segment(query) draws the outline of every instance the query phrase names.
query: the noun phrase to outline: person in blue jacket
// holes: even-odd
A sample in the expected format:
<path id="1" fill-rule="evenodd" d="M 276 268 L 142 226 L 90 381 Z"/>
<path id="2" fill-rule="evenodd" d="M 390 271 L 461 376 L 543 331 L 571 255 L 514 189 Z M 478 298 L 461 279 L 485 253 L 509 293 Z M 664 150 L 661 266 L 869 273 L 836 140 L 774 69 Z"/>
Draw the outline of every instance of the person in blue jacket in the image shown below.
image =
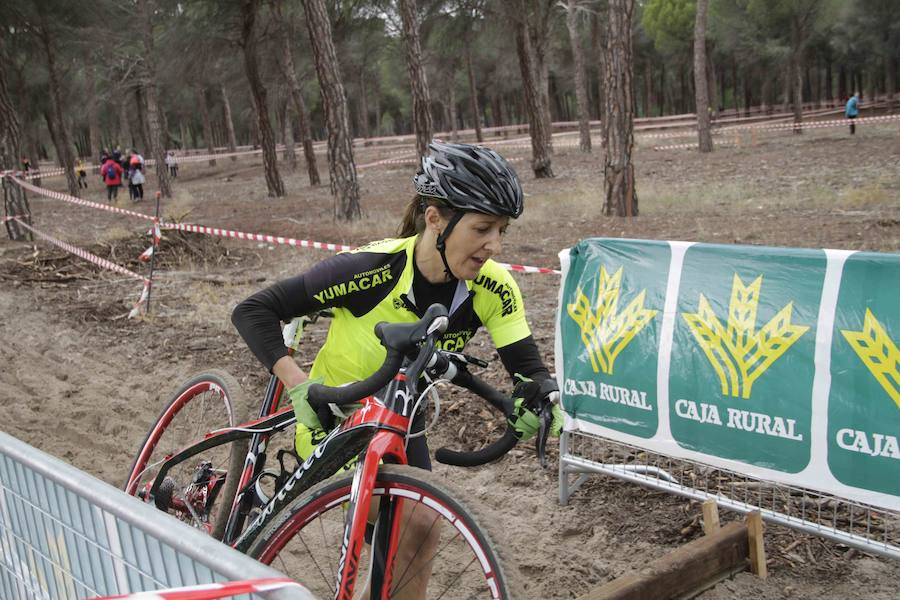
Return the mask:
<path id="1" fill-rule="evenodd" d="M 854 120 L 858 117 L 859 111 L 859 92 L 855 92 L 853 96 L 848 101 L 846 105 L 845 114 L 846 118 L 851 121 L 849 125 L 851 135 L 855 133 L 855 125 Z"/>

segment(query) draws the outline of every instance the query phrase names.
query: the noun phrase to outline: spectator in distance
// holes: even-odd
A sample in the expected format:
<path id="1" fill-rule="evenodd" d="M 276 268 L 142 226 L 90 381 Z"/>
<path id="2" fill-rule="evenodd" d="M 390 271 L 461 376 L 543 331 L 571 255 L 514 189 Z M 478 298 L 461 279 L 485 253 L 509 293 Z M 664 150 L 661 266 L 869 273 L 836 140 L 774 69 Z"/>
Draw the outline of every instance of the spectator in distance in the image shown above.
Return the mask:
<path id="1" fill-rule="evenodd" d="M 855 134 L 855 125 L 854 120 L 858 117 L 859 111 L 859 92 L 855 92 L 853 96 L 848 101 L 846 105 L 845 114 L 846 118 L 850 121 L 849 125 L 850 133 L 851 135 Z"/>
<path id="2" fill-rule="evenodd" d="M 107 189 L 107 200 L 111 203 L 117 199 L 118 190 L 122 183 L 122 176 L 124 171 L 120 164 L 114 158 L 110 157 L 101 167 L 101 174 Z"/>

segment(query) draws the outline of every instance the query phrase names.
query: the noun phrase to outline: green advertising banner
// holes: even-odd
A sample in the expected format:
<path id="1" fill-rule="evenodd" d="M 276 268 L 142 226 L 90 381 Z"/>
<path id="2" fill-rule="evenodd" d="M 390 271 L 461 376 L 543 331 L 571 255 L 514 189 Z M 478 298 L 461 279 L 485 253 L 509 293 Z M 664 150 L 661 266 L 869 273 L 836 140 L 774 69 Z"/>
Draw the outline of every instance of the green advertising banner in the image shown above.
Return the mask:
<path id="1" fill-rule="evenodd" d="M 556 365 L 568 430 L 591 433 L 670 456 L 700 461 L 766 480 L 804 487 L 900 512 L 900 254 L 594 238 L 585 240 L 560 254 L 563 270 L 557 328 Z"/>
<path id="2" fill-rule="evenodd" d="M 810 461 L 810 428 L 816 328 L 826 264 L 824 251 L 755 248 L 749 254 L 744 246 L 693 245 L 685 253 L 672 346 L 669 378 L 671 433 L 681 447 L 793 474 L 804 469 Z"/>
<path id="3" fill-rule="evenodd" d="M 828 408 L 828 464 L 834 476 L 847 485 L 872 489 L 888 494 L 900 495 L 900 376 L 900 256 L 869 253 L 857 253 L 848 258 L 845 264 L 838 298 L 831 349 L 831 384 Z"/>
<path id="4" fill-rule="evenodd" d="M 656 370 L 662 312 L 671 253 L 667 242 L 616 240 L 586 240 L 571 249 L 569 274 L 563 288 L 560 325 L 564 339 L 573 341 L 564 347 L 564 409 L 574 418 L 580 418 L 625 433 L 643 438 L 653 438 L 658 428 L 657 374 Z"/>

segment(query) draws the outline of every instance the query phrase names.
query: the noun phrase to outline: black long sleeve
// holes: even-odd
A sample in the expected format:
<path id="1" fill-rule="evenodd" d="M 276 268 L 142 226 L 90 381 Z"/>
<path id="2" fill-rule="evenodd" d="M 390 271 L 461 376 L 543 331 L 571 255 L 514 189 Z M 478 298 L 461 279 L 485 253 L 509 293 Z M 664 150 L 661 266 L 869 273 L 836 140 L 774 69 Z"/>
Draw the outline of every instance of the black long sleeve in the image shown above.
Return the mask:
<path id="1" fill-rule="evenodd" d="M 288 354 L 282 336 L 281 323 L 289 321 L 296 316 L 306 314 L 315 310 L 321 306 L 311 301 L 306 289 L 304 275 L 299 275 L 279 282 L 254 294 L 236 306 L 232 314 L 232 322 L 257 359 L 270 371 L 277 360 Z"/>
<path id="2" fill-rule="evenodd" d="M 502 363 L 512 378 L 517 373 L 539 382 L 551 377 L 549 371 L 542 361 L 539 351 L 532 335 L 498 349 L 498 353 Z"/>

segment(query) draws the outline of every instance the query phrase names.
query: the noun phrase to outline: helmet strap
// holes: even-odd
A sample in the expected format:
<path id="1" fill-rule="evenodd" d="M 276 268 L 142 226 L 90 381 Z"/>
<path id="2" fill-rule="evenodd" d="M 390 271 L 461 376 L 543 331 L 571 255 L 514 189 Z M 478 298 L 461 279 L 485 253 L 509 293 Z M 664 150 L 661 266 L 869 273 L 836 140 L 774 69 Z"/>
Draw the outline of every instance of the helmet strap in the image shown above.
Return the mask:
<path id="1" fill-rule="evenodd" d="M 436 242 L 436 248 L 440 255 L 445 268 L 445 273 L 452 279 L 457 279 L 450 269 L 445 253 L 446 245 L 446 241 L 455 226 L 464 215 L 464 211 L 455 211 L 453 217 L 449 220 L 447 225 L 444 229 L 438 236 Z"/>

